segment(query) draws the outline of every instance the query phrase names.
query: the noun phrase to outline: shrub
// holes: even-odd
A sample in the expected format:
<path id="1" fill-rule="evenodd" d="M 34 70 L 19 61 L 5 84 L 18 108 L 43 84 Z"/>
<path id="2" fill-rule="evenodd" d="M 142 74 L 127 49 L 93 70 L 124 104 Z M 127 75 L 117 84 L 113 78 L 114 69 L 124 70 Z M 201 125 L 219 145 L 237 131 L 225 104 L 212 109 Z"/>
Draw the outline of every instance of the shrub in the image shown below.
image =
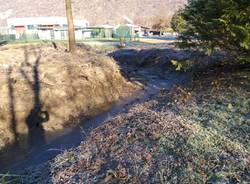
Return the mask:
<path id="1" fill-rule="evenodd" d="M 189 0 L 187 6 L 183 10 L 179 11 L 177 15 L 173 17 L 172 24 L 173 29 L 179 32 L 180 46 L 186 47 L 190 47 L 203 50 L 210 54 L 215 48 L 219 48 L 232 56 L 236 56 L 238 60 L 239 59 L 250 61 L 250 1 L 248 0 Z M 183 25 L 185 25 L 185 29 L 183 29 Z"/>
<path id="2" fill-rule="evenodd" d="M 120 38 L 125 38 L 123 39 L 127 38 L 131 38 L 132 37 L 131 30 L 128 26 L 121 26 L 117 28 L 116 33 L 117 37 Z"/>
<path id="3" fill-rule="evenodd" d="M 186 27 L 186 23 L 182 16 L 181 15 L 182 10 L 180 10 L 174 14 L 171 21 L 171 26 L 174 31 L 179 33 L 184 32 Z"/>

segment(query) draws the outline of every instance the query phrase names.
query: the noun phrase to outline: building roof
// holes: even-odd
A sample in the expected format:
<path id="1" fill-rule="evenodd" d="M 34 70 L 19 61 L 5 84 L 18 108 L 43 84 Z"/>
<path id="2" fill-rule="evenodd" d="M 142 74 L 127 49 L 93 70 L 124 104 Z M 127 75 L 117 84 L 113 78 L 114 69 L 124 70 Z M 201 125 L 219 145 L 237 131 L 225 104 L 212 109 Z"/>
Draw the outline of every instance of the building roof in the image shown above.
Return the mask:
<path id="1" fill-rule="evenodd" d="M 103 24 L 105 25 L 100 26 L 107 29 L 114 29 L 116 27 L 108 24 Z"/>
<path id="2" fill-rule="evenodd" d="M 25 18 L 11 18 L 7 19 L 7 23 L 9 27 L 12 26 L 16 26 L 33 25 L 67 25 L 67 18 L 65 17 L 27 17 Z M 74 19 L 74 25 L 77 26 L 84 27 L 89 26 L 89 22 L 86 20 L 80 20 Z"/>

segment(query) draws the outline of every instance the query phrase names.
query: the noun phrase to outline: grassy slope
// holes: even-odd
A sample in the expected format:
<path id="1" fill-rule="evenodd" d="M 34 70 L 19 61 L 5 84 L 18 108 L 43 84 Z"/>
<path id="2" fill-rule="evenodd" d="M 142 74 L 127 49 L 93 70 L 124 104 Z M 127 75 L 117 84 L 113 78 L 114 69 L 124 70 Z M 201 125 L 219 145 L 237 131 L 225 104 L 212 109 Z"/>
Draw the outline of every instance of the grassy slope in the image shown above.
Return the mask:
<path id="1" fill-rule="evenodd" d="M 249 106 L 250 72 L 246 71 L 226 73 L 212 71 L 206 74 L 201 74 L 187 87 L 177 87 L 169 91 L 163 91 L 145 103 L 135 105 L 126 112 L 109 121 L 104 126 L 97 128 L 77 149 L 67 151 L 50 162 L 39 167 L 35 170 L 27 171 L 26 182 L 73 183 L 167 183 L 250 183 L 250 150 L 249 137 L 250 133 Z"/>
<path id="2" fill-rule="evenodd" d="M 249 119 L 250 75 L 249 71 L 226 73 L 213 71 L 202 76 L 197 76 L 193 83 L 186 89 L 179 88 L 173 93 L 163 95 L 162 99 L 166 97 L 172 99 L 167 108 L 169 108 L 176 112 L 189 127 L 188 135 L 186 138 L 181 132 L 177 132 L 175 140 L 164 135 L 160 142 L 161 149 L 164 153 L 173 155 L 175 159 L 180 161 L 180 165 L 163 167 L 163 172 L 168 176 L 164 178 L 166 181 L 175 182 L 179 180 L 182 183 L 202 183 L 206 182 L 217 183 L 245 183 L 250 182 L 249 174 L 250 148 L 250 123 Z"/>

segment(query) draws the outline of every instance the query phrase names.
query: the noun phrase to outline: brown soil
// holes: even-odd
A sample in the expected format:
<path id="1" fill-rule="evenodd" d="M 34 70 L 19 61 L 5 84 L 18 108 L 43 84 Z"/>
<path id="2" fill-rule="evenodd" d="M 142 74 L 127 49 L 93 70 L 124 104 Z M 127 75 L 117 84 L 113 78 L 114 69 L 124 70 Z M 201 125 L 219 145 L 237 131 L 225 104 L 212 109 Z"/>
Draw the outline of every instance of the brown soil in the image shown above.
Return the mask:
<path id="1" fill-rule="evenodd" d="M 76 120 L 87 118 L 95 115 L 105 110 L 109 107 L 122 96 L 128 94 L 133 88 L 132 84 L 127 82 L 119 72 L 119 68 L 112 59 L 99 54 L 83 46 L 78 48 L 77 53 L 73 55 L 65 51 L 65 45 L 59 45 L 56 50 L 53 45 L 43 44 L 37 44 L 35 45 L 5 46 L 0 48 L 0 124 L 0 151 L 7 145 L 12 145 L 19 142 L 26 144 L 30 144 L 34 138 L 43 141 L 45 133 L 62 129 L 66 126 L 73 126 L 79 122 Z"/>

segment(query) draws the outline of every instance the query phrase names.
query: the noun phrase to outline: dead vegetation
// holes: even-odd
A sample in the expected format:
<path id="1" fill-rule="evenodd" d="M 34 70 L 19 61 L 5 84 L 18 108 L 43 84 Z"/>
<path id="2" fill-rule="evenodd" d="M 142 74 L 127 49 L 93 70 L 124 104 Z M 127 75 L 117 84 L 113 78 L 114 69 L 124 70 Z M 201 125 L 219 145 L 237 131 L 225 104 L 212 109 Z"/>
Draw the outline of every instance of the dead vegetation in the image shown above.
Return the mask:
<path id="1" fill-rule="evenodd" d="M 1 47 L 0 54 L 0 131 L 0 149 L 2 149 L 7 145 L 17 145 L 25 147 L 26 144 L 30 145 L 35 144 L 35 140 L 45 141 L 47 132 L 55 131 L 63 128 L 66 126 L 73 126 L 79 122 L 76 120 L 87 118 L 95 115 L 105 110 L 121 97 L 133 89 L 133 86 L 124 79 L 120 73 L 119 68 L 113 60 L 98 53 L 83 45 L 78 46 L 76 54 L 72 55 L 65 50 L 66 46 L 62 44 L 55 46 L 47 44 L 37 44 L 33 45 L 14 45 Z"/>
<path id="2" fill-rule="evenodd" d="M 222 63 L 223 60 L 225 60 L 225 56 L 221 53 L 217 53 L 211 56 L 205 54 L 197 51 L 197 52 L 190 50 L 184 50 L 178 49 L 175 45 L 171 44 L 161 44 L 153 45 L 136 43 L 138 44 L 131 45 L 129 48 L 118 50 L 110 54 L 118 63 L 129 66 L 136 67 L 143 69 L 155 69 L 158 71 L 162 71 L 169 74 L 169 72 L 184 71 L 186 72 L 189 71 L 205 69 L 210 66 L 212 66 L 216 63 Z"/>
<path id="3" fill-rule="evenodd" d="M 170 90 L 164 90 L 156 96 L 143 103 L 134 105 L 126 112 L 109 121 L 104 125 L 94 130 L 88 138 L 76 149 L 66 151 L 51 161 L 25 173 L 24 181 L 29 183 L 244 183 L 250 183 L 250 170 L 249 129 L 250 125 L 249 118 L 249 91 L 250 87 L 249 70 L 230 73 L 224 73 L 213 71 L 206 74 L 201 74 L 187 87 L 178 86 Z"/>

